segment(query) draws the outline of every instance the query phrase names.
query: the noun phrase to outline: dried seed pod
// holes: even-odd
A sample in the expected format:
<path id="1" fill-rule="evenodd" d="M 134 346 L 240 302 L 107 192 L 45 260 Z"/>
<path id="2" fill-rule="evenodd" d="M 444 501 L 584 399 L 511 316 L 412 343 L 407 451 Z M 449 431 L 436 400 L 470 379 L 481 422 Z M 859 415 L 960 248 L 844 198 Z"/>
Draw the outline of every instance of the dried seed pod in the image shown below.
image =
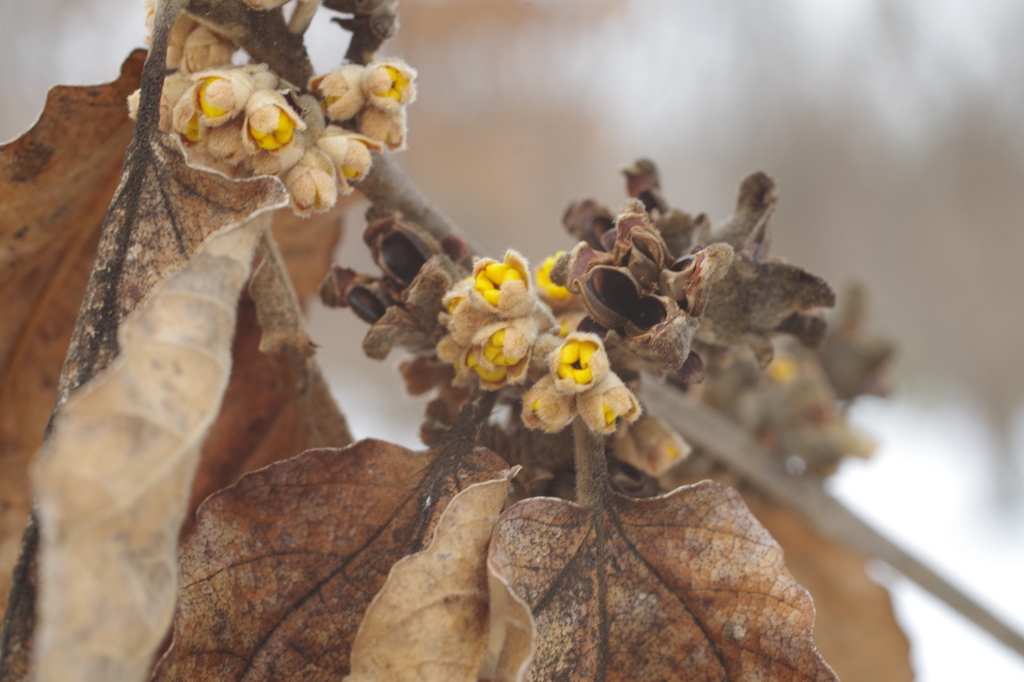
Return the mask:
<path id="1" fill-rule="evenodd" d="M 731 217 L 713 229 L 711 237 L 713 241 L 727 243 L 736 250 L 756 248 L 759 256 L 767 251 L 768 221 L 777 201 L 774 191 L 775 182 L 763 172 L 756 172 L 744 178 L 741 183 L 735 211 Z"/>
<path id="2" fill-rule="evenodd" d="M 305 123 L 279 92 L 268 90 L 257 90 L 250 97 L 245 108 L 245 118 L 246 144 L 250 152 L 254 154 L 261 150 L 279 153 L 292 145 L 295 131 L 307 129 Z"/>
<path id="3" fill-rule="evenodd" d="M 369 324 L 373 324 L 383 317 L 388 307 L 394 303 L 378 280 L 347 268 L 332 266 L 319 288 L 320 299 L 327 307 L 351 307 L 356 315 Z"/>
<path id="4" fill-rule="evenodd" d="M 232 56 L 236 48 L 232 41 L 218 33 L 203 25 L 198 25 L 189 34 L 183 46 L 181 67 L 190 72 L 196 72 L 230 64 Z"/>
<path id="5" fill-rule="evenodd" d="M 603 250 L 602 243 L 603 234 L 615 229 L 615 217 L 608 209 L 593 200 L 588 199 L 570 205 L 563 216 L 563 224 L 569 233 L 578 239 L 584 241 L 596 250 Z"/>
<path id="6" fill-rule="evenodd" d="M 434 256 L 441 253 L 440 245 L 428 234 L 413 223 L 404 220 L 399 212 L 388 217 L 374 222 L 367 226 L 363 236 L 365 242 L 370 249 L 374 260 L 383 271 L 403 288 L 409 286 L 425 263 Z"/>
<path id="7" fill-rule="evenodd" d="M 401 59 L 386 59 L 368 65 L 363 75 L 362 86 L 368 102 L 373 107 L 385 110 L 395 110 L 414 101 L 416 93 L 415 81 L 416 71 Z"/>
<path id="8" fill-rule="evenodd" d="M 633 394 L 616 374 L 609 372 L 593 389 L 577 395 L 577 403 L 580 416 L 591 430 L 601 433 L 609 434 L 615 432 L 618 418 L 631 423 L 638 419 L 643 410 Z"/>
<path id="9" fill-rule="evenodd" d="M 334 166 L 324 153 L 315 148 L 307 151 L 297 164 L 288 171 L 284 177 L 284 183 L 290 194 L 294 211 L 300 215 L 308 215 L 329 210 L 337 202 L 337 187 Z"/>
<path id="10" fill-rule="evenodd" d="M 378 141 L 392 150 L 400 150 L 406 148 L 407 122 L 405 108 L 391 109 L 380 109 L 373 107 L 366 107 L 359 113 L 358 122 L 358 127 L 361 134 Z"/>
<path id="11" fill-rule="evenodd" d="M 680 307 L 694 317 L 702 316 L 712 285 L 726 275 L 733 261 L 734 253 L 731 247 L 723 243 L 716 243 L 692 255 L 678 259 L 667 269 L 661 271 L 659 286 L 660 292 L 676 301 Z"/>
<path id="12" fill-rule="evenodd" d="M 364 65 L 351 64 L 313 78 L 309 84 L 309 88 L 322 99 L 323 111 L 328 118 L 339 121 L 347 120 L 355 116 L 364 106 L 366 102 L 366 97 L 362 87 L 362 83 L 366 69 Z"/>

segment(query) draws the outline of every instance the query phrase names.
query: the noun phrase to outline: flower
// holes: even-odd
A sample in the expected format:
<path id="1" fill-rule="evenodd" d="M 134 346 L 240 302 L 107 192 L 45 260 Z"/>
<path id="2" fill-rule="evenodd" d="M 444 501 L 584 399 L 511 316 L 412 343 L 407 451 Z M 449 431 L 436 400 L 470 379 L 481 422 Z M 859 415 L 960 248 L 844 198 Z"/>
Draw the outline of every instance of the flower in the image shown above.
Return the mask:
<path id="1" fill-rule="evenodd" d="M 245 107 L 245 125 L 247 145 L 253 154 L 260 149 L 277 152 L 286 148 L 292 143 L 295 130 L 305 130 L 306 125 L 281 94 L 270 90 L 257 90 L 249 99 Z"/>
<path id="2" fill-rule="evenodd" d="M 542 296 L 551 301 L 557 303 L 565 302 L 572 296 L 571 292 L 566 288 L 556 284 L 551 281 L 550 274 L 551 270 L 555 263 L 565 252 L 561 250 L 554 255 L 547 257 L 536 271 L 536 278 L 538 289 Z"/>
<path id="3" fill-rule="evenodd" d="M 219 66 L 231 64 L 232 55 L 236 48 L 232 41 L 203 25 L 196 25 L 188 35 L 182 49 L 181 67 L 190 72 L 195 72 Z"/>
<path id="4" fill-rule="evenodd" d="M 255 86 L 252 76 L 242 69 L 223 69 L 206 71 L 192 76 L 192 80 L 195 84 L 188 95 L 195 99 L 194 107 L 199 113 L 198 121 L 202 126 L 213 127 L 221 125 L 237 117 L 244 110 L 249 99 L 255 90 Z"/>
<path id="5" fill-rule="evenodd" d="M 591 430 L 607 434 L 615 432 L 617 419 L 621 418 L 628 422 L 634 422 L 640 415 L 642 410 L 636 398 L 616 374 L 609 372 L 591 389 L 580 394 L 577 398 L 577 402 L 580 416 Z"/>
<path id="6" fill-rule="evenodd" d="M 554 378 L 556 389 L 566 393 L 578 393 L 590 389 L 609 372 L 609 361 L 600 337 L 588 333 L 574 332 L 567 335 L 563 343 L 548 359 L 550 373 Z"/>
<path id="7" fill-rule="evenodd" d="M 406 143 L 407 127 L 405 109 L 384 110 L 366 106 L 359 114 L 358 123 L 360 133 L 368 137 L 379 141 L 392 150 L 405 149 Z"/>
<path id="8" fill-rule="evenodd" d="M 370 64 L 364 72 L 362 84 L 364 92 L 370 105 L 379 109 L 394 110 L 415 100 L 416 91 L 415 84 L 416 71 L 403 61 L 396 59 L 389 59 Z"/>
<path id="9" fill-rule="evenodd" d="M 365 177 L 372 164 L 371 151 L 378 151 L 382 148 L 376 141 L 333 125 L 327 127 L 322 135 L 317 139 L 316 144 L 333 162 L 337 170 L 339 183 L 343 194 L 349 194 L 352 190 L 349 181 L 357 182 Z"/>
<path id="10" fill-rule="evenodd" d="M 323 212 L 333 207 L 337 200 L 337 187 L 334 166 L 324 153 L 316 149 L 310 149 L 284 177 L 284 183 L 290 194 L 294 210 L 300 215 L 308 215 L 315 212 Z"/>
<path id="11" fill-rule="evenodd" d="M 310 89 L 323 100 L 321 105 L 326 116 L 334 120 L 343 121 L 354 117 L 364 106 L 366 102 L 366 97 L 362 87 L 362 82 L 366 69 L 365 65 L 347 65 L 311 80 L 309 85 Z"/>
<path id="12" fill-rule="evenodd" d="M 503 263 L 489 258 L 480 259 L 474 264 L 473 275 L 473 287 L 468 300 L 475 306 L 487 312 L 506 319 L 530 314 L 535 305 L 536 301 L 527 263 L 523 257 L 513 250 L 508 250 Z"/>

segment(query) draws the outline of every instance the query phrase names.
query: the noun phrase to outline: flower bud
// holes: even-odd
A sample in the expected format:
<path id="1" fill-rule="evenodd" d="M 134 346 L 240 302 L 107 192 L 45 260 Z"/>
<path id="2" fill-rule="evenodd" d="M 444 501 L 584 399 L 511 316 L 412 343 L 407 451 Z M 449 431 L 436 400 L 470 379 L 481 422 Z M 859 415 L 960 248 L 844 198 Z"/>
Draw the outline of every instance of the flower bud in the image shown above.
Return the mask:
<path id="1" fill-rule="evenodd" d="M 555 388 L 564 393 L 580 393 L 591 389 L 608 374 L 610 365 L 603 343 L 599 337 L 593 334 L 574 332 L 567 335 L 564 342 L 548 358 L 550 372 L 554 379 Z"/>
<path id="2" fill-rule="evenodd" d="M 219 66 L 229 65 L 233 54 L 236 48 L 233 42 L 205 26 L 199 25 L 192 30 L 184 44 L 182 52 L 182 67 L 189 72 L 195 72 Z"/>
<path id="3" fill-rule="evenodd" d="M 528 264 L 522 256 L 513 250 L 508 250 L 503 264 L 489 258 L 479 259 L 474 265 L 473 275 L 474 286 L 468 299 L 470 303 L 484 311 L 506 319 L 528 315 L 533 310 L 536 299 L 528 269 Z"/>
<path id="4" fill-rule="evenodd" d="M 352 118 L 362 109 L 366 102 L 366 97 L 362 87 L 362 82 L 366 67 L 362 65 L 347 65 L 311 80 L 309 87 L 317 95 L 322 98 L 322 105 L 324 112 L 327 117 L 335 120 L 342 121 Z"/>
<path id="5" fill-rule="evenodd" d="M 353 190 L 349 185 L 349 181 L 357 182 L 365 177 L 372 164 L 371 151 L 378 151 L 382 148 L 377 142 L 358 134 L 347 131 L 337 126 L 328 126 L 323 133 L 317 140 L 316 145 L 329 157 L 336 167 L 341 188 L 343 194 L 348 194 Z"/>
<path id="6" fill-rule="evenodd" d="M 290 0 L 243 0 L 244 3 L 254 10 L 263 11 L 276 8 L 285 4 Z"/>
<path id="7" fill-rule="evenodd" d="M 309 149 L 302 158 L 284 177 L 284 182 L 291 195 L 294 210 L 300 215 L 308 215 L 315 212 L 323 212 L 333 207 L 337 200 L 337 187 L 334 166 L 324 153 L 316 149 Z"/>
<path id="8" fill-rule="evenodd" d="M 214 156 L 230 163 L 236 163 L 244 159 L 249 153 L 244 144 L 243 122 L 240 117 L 224 125 L 207 129 L 205 141 L 207 151 Z"/>
<path id="9" fill-rule="evenodd" d="M 616 422 L 620 417 L 631 424 L 640 416 L 642 409 L 632 392 L 627 388 L 616 374 L 608 372 L 600 382 L 591 389 L 576 397 L 580 416 L 591 430 L 601 433 L 610 434 L 616 430 Z"/>
<path id="10" fill-rule="evenodd" d="M 577 413 L 576 397 L 558 391 L 554 386 L 554 382 L 551 376 L 545 376 L 536 382 L 523 396 L 521 418 L 524 424 L 529 428 L 534 429 L 539 428 L 550 434 L 561 430 L 571 422 Z"/>
<path id="11" fill-rule="evenodd" d="M 245 120 L 246 142 L 252 154 L 262 149 L 273 152 L 278 152 L 289 147 L 294 140 L 294 130 L 304 130 L 306 125 L 281 94 L 275 91 L 259 90 L 252 94 L 245 106 Z"/>
<path id="12" fill-rule="evenodd" d="M 387 59 L 368 65 L 364 73 L 362 84 L 364 92 L 370 105 L 379 109 L 390 110 L 395 110 L 414 101 L 416 93 L 415 83 L 416 71 L 402 60 L 394 59 Z"/>
<path id="13" fill-rule="evenodd" d="M 179 99 L 173 109 L 171 117 L 171 127 L 174 132 L 178 133 L 186 146 L 193 146 L 199 142 L 201 138 L 205 137 L 205 132 L 199 121 L 200 111 L 198 107 L 196 92 L 198 85 L 194 83 Z"/>
<path id="14" fill-rule="evenodd" d="M 195 106 L 200 111 L 199 120 L 201 125 L 211 127 L 219 126 L 237 117 L 244 109 L 255 89 L 252 76 L 240 69 L 223 69 L 204 71 L 191 77 L 196 86 L 192 94 L 196 99 Z"/>
<path id="15" fill-rule="evenodd" d="M 692 448 L 679 435 L 660 420 L 649 415 L 643 415 L 634 423 L 616 433 L 614 445 L 614 457 L 631 465 L 651 476 L 658 477 L 690 455 Z"/>
<path id="16" fill-rule="evenodd" d="M 378 109 L 371 107 L 366 107 L 360 112 L 358 121 L 360 133 L 374 140 L 378 140 L 392 150 L 405 149 L 407 131 L 406 116 L 404 108 L 389 110 Z"/>
<path id="17" fill-rule="evenodd" d="M 261 149 L 255 154 L 251 154 L 251 147 L 247 143 L 245 131 L 243 123 L 242 136 L 243 146 L 250 155 L 246 160 L 246 164 L 256 175 L 279 175 L 289 170 L 299 162 L 306 152 L 306 146 L 301 144 L 292 145 L 278 152 L 272 152 Z"/>
<path id="18" fill-rule="evenodd" d="M 170 32 L 168 37 L 168 41 L 166 59 L 166 65 L 168 69 L 179 69 L 182 65 L 185 46 L 187 40 L 192 31 L 199 25 L 196 21 L 184 14 L 180 14 Z"/>

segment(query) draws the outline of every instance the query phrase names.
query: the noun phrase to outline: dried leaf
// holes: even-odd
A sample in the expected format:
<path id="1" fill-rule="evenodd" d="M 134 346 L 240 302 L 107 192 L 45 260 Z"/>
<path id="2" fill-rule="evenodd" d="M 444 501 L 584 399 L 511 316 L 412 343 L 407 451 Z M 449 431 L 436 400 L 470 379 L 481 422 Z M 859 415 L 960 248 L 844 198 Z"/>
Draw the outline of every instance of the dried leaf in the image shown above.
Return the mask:
<path id="1" fill-rule="evenodd" d="M 528 680 L 677 679 L 682 673 L 690 680 L 837 680 L 811 644 L 813 609 L 809 596 L 786 572 L 778 545 L 747 511 L 735 490 L 708 481 L 645 501 L 611 494 L 598 512 L 557 499 L 535 498 L 518 503 L 503 514 L 494 531 L 489 561 L 531 608 L 537 627 L 537 649 Z"/>
<path id="2" fill-rule="evenodd" d="M 31 502 L 27 466 L 40 444 L 54 405 L 60 371 L 85 289 L 107 205 L 114 191 L 132 128 L 124 100 L 138 87 L 145 51 L 137 50 L 124 63 L 118 80 L 102 86 L 57 86 L 50 91 L 42 118 L 20 138 L 0 147 L 0 300 L 4 301 L 0 324 L 0 613 L 4 610 L 11 584 L 10 577 L 19 552 Z"/>
<path id="3" fill-rule="evenodd" d="M 319 285 L 330 268 L 334 251 L 341 239 L 342 215 L 356 200 L 357 195 L 340 196 L 337 203 L 330 211 L 306 217 L 299 217 L 289 206 L 274 213 L 273 234 L 288 268 L 289 275 L 300 301 L 317 294 Z"/>
<path id="4" fill-rule="evenodd" d="M 350 682 L 372 682 L 378 680 L 438 681 L 475 680 L 486 650 L 488 634 L 488 588 L 486 554 L 492 531 L 505 500 L 508 482 L 516 471 L 510 469 L 505 477 L 471 486 L 454 497 L 441 517 L 431 544 L 421 552 L 404 558 L 393 566 L 385 584 L 367 609 L 352 646 Z"/>
<path id="5" fill-rule="evenodd" d="M 472 447 L 476 426 L 491 407 L 476 400 L 467 409 L 474 427 L 456 426 L 446 443 L 423 454 L 377 440 L 365 440 L 341 450 L 314 450 L 243 477 L 237 485 L 213 495 L 200 507 L 196 531 L 181 548 L 182 577 L 172 645 L 154 674 L 154 680 L 251 679 L 341 680 L 348 671 L 350 646 L 364 612 L 395 561 L 422 548 L 450 500 L 459 491 L 475 483 L 500 478 L 507 465 L 491 451 Z"/>
<path id="6" fill-rule="evenodd" d="M 816 611 L 814 637 L 816 646 L 844 682 L 909 682 L 915 678 L 910 662 L 908 640 L 895 619 L 889 594 L 885 588 L 869 579 L 864 570 L 868 557 L 823 537 L 811 529 L 796 513 L 773 504 L 753 493 L 745 493 L 744 498 L 750 509 L 783 548 L 787 567 L 812 596 Z"/>
<path id="7" fill-rule="evenodd" d="M 536 629 L 532 615 L 526 604 L 511 589 L 506 581 L 497 574 L 493 566 L 488 563 L 488 581 L 490 600 L 489 637 L 487 650 L 480 672 L 480 679 L 490 682 L 523 682 L 534 654 L 536 634 Z"/>
<path id="8" fill-rule="evenodd" d="M 269 229 L 269 215 L 217 233 L 202 246 L 184 268 L 171 275 L 118 331 L 119 357 L 107 370 L 71 396 L 55 417 L 52 432 L 35 463 L 33 472 L 41 531 L 39 617 L 35 647 L 35 675 L 37 680 L 142 680 L 174 612 L 177 539 L 203 437 L 216 416 L 229 375 L 231 338 L 235 325 L 236 300 L 246 277 L 261 230 Z M 269 209 L 283 203 L 283 190 L 276 180 L 253 186 Z"/>

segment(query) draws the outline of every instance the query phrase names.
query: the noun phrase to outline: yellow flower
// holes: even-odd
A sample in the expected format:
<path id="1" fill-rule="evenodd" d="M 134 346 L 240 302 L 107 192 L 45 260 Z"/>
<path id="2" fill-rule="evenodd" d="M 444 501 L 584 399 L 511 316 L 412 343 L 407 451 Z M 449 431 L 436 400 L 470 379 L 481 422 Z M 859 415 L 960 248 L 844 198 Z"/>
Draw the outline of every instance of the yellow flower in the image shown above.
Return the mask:
<path id="1" fill-rule="evenodd" d="M 555 301 L 563 301 L 569 298 L 571 294 L 568 289 L 553 283 L 550 278 L 550 271 L 559 257 L 565 253 L 563 250 L 554 255 L 546 258 L 536 272 L 536 278 L 540 291 Z"/>
<path id="2" fill-rule="evenodd" d="M 794 359 L 784 356 L 778 356 L 767 367 L 768 374 L 775 382 L 785 384 L 790 383 L 799 374 L 799 367 Z"/>
<path id="3" fill-rule="evenodd" d="M 493 371 L 486 370 L 483 366 L 480 365 L 475 351 L 470 351 L 467 356 L 466 363 L 469 368 L 473 369 L 480 378 L 486 382 L 495 383 L 502 382 L 506 377 L 508 368 L 503 366 Z"/>
<path id="4" fill-rule="evenodd" d="M 289 145 L 293 139 L 295 130 L 305 130 L 305 125 L 280 93 L 268 90 L 259 90 L 250 97 L 246 105 L 246 127 L 248 143 L 253 147 L 253 153 L 259 149 L 275 152 Z"/>
<path id="5" fill-rule="evenodd" d="M 230 108 L 221 108 L 217 106 L 210 100 L 209 91 L 210 85 L 217 81 L 223 81 L 224 79 L 217 77 L 204 78 L 199 90 L 199 99 L 202 112 L 209 118 L 215 118 L 223 115 L 229 112 Z"/>
<path id="6" fill-rule="evenodd" d="M 363 77 L 363 87 L 369 100 L 370 104 L 378 108 L 389 110 L 398 108 L 413 101 L 415 97 L 415 86 L 414 81 L 416 73 L 409 65 L 400 60 L 388 59 L 368 66 Z"/>
<path id="7" fill-rule="evenodd" d="M 598 348 L 597 344 L 590 341 L 570 341 L 562 346 L 560 350 L 560 361 L 557 371 L 558 376 L 562 379 L 570 379 L 576 383 L 582 385 L 591 383 L 594 378 L 591 366 L 591 361 Z"/>
<path id="8" fill-rule="evenodd" d="M 487 264 L 476 276 L 474 283 L 474 289 L 482 294 L 487 302 L 494 306 L 498 305 L 502 285 L 514 281 L 523 281 L 521 273 L 505 263 L 494 263 Z"/>

